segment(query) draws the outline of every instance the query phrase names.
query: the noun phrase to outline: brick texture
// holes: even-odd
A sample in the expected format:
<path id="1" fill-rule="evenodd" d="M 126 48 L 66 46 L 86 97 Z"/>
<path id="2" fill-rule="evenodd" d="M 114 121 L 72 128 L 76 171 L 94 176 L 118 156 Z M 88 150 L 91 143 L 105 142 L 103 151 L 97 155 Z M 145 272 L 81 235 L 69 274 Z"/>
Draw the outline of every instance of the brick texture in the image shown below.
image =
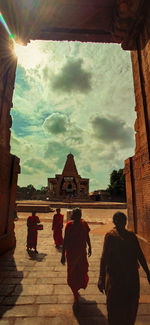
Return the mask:
<path id="1" fill-rule="evenodd" d="M 136 42 L 136 50 L 131 52 L 131 57 L 133 70 L 133 74 L 135 97 L 137 118 L 135 123 L 136 139 L 135 155 L 125 161 L 125 167 L 124 171 L 126 176 L 127 201 L 128 207 L 129 227 L 136 232 L 140 239 L 141 245 L 148 259 L 150 258 L 148 253 L 150 246 L 150 41 L 149 37 L 150 27 L 150 10 L 149 10 L 147 19 L 145 21 L 145 27 Z"/>

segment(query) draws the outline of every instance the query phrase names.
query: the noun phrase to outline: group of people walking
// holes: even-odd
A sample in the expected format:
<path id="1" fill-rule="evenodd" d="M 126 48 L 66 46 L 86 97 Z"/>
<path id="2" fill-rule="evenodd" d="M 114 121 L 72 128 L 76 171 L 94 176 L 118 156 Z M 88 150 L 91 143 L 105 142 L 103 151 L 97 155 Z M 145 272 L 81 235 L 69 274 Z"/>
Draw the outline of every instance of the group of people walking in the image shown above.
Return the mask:
<path id="1" fill-rule="evenodd" d="M 116 212 L 113 217 L 114 228 L 105 235 L 102 255 L 100 261 L 100 272 L 98 282 L 98 287 L 101 292 L 106 294 L 106 299 L 108 315 L 108 321 L 109 325 L 134 325 L 135 323 L 138 307 L 140 290 L 139 275 L 139 264 L 141 265 L 146 274 L 149 285 L 150 283 L 150 272 L 147 263 L 136 236 L 133 232 L 127 230 L 126 225 L 127 219 L 125 214 L 120 212 Z M 86 289 L 88 282 L 88 265 L 89 267 L 87 256 L 90 257 L 92 253 L 90 239 L 89 235 L 90 229 L 86 221 L 82 219 L 82 214 L 81 209 L 77 208 L 73 210 L 71 220 L 66 224 L 64 234 L 64 240 L 62 236 L 63 220 L 64 216 L 60 213 L 60 209 L 56 208 L 56 213 L 53 217 L 52 227 L 54 240 L 56 248 L 62 247 L 61 263 L 64 265 L 67 261 L 67 282 L 73 292 L 74 300 L 74 304 L 77 308 L 79 305 L 79 291 L 81 288 Z M 41 222 L 34 212 L 33 215 L 27 219 L 28 230 L 27 241 L 27 248 L 28 252 L 32 247 L 37 254 L 36 248 L 37 242 L 37 234 L 36 225 Z M 33 230 L 33 238 L 31 235 L 31 227 Z"/>

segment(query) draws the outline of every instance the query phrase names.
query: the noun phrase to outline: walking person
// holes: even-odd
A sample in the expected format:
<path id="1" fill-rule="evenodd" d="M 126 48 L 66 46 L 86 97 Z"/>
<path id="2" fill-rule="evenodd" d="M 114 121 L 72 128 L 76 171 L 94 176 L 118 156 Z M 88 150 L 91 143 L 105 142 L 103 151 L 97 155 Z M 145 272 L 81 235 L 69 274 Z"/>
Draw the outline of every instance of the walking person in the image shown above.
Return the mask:
<path id="1" fill-rule="evenodd" d="M 78 292 L 80 288 L 86 289 L 88 282 L 88 266 L 86 246 L 88 245 L 88 256 L 91 257 L 91 246 L 89 234 L 90 229 L 86 221 L 81 218 L 81 209 L 77 208 L 73 210 L 71 218 L 72 220 L 67 223 L 65 228 L 65 232 L 63 248 L 62 252 L 61 263 L 65 265 L 65 261 L 67 258 L 67 282 L 71 289 L 73 293 L 74 297 L 74 304 L 78 304 L 79 293 Z M 66 253 L 66 258 L 65 256 Z"/>
<path id="2" fill-rule="evenodd" d="M 63 223 L 64 215 L 61 214 L 61 209 L 59 208 L 56 209 L 56 213 L 53 217 L 52 228 L 53 232 L 53 236 L 55 244 L 55 247 L 58 248 L 63 245 L 63 240 L 62 233 Z"/>
<path id="3" fill-rule="evenodd" d="M 106 294 L 107 299 L 106 300 L 107 304 L 108 318 L 109 325 L 134 325 L 135 323 L 138 307 L 140 290 L 139 275 L 139 262 L 145 272 L 150 285 L 150 272 L 143 253 L 141 249 L 137 238 L 134 232 L 125 229 L 127 218 L 125 214 L 120 212 L 116 212 L 113 217 L 113 222 L 116 227 L 105 235 L 103 250 L 100 263 L 100 275 L 98 283 L 98 287 L 101 292 Z"/>
<path id="4" fill-rule="evenodd" d="M 27 220 L 27 250 L 29 254 L 30 250 L 34 249 L 34 252 L 38 254 L 37 247 L 38 228 L 38 224 L 40 224 L 40 220 L 38 216 L 36 216 L 36 212 L 34 211 L 32 212 L 32 216 L 29 216 Z"/>

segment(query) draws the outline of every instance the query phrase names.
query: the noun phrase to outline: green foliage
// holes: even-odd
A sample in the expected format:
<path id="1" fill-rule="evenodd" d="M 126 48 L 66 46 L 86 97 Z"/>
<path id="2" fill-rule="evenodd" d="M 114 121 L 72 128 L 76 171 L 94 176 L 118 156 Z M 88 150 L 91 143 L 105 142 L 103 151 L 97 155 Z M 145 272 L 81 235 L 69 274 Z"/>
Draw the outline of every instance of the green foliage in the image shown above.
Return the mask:
<path id="1" fill-rule="evenodd" d="M 48 190 L 48 187 L 42 186 L 40 191 L 44 194 L 45 193 L 46 194 Z"/>
<path id="2" fill-rule="evenodd" d="M 110 176 L 110 183 L 107 189 L 107 190 L 112 197 L 118 197 L 118 199 L 126 200 L 126 196 L 125 181 L 125 177 L 123 173 L 123 169 L 119 169 L 117 172 L 117 170 L 113 170 Z"/>
<path id="3" fill-rule="evenodd" d="M 48 188 L 43 186 L 40 190 L 36 189 L 35 188 L 32 184 L 30 184 L 25 187 L 23 187 L 17 186 L 17 191 L 16 198 L 20 200 L 26 200 L 37 199 L 41 199 L 45 200 L 47 196 Z"/>
<path id="4" fill-rule="evenodd" d="M 26 187 L 27 191 L 34 192 L 36 190 L 32 184 L 31 184 Z"/>

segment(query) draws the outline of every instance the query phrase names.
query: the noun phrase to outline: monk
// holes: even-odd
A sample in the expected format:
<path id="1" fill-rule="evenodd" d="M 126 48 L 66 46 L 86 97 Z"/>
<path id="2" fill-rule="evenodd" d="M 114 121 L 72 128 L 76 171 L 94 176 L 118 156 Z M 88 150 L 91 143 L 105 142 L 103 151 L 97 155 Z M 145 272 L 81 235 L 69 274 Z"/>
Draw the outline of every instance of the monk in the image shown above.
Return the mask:
<path id="1" fill-rule="evenodd" d="M 103 250 L 100 263 L 100 275 L 98 283 L 98 288 L 102 293 L 105 291 L 107 299 L 106 300 L 107 304 L 108 318 L 109 325 L 134 325 L 135 323 L 138 307 L 140 289 L 139 278 L 139 263 L 140 263 L 146 274 L 148 281 L 150 285 L 150 272 L 146 262 L 145 258 L 138 242 L 138 240 L 134 232 L 125 229 L 127 218 L 125 214 L 120 212 L 116 212 L 113 217 L 113 222 L 116 227 L 105 235 Z"/>
<path id="2" fill-rule="evenodd" d="M 67 259 L 67 282 L 71 289 L 73 293 L 74 297 L 74 303 L 76 304 L 78 303 L 79 295 L 78 291 L 82 288 L 85 289 L 88 283 L 88 265 L 86 247 L 88 244 L 88 256 L 91 257 L 91 246 L 89 234 L 90 229 L 86 221 L 81 218 L 81 209 L 77 208 L 73 210 L 71 218 L 72 220 L 67 223 L 65 228 L 65 232 L 63 248 L 62 252 L 61 263 L 65 265 L 65 259 Z M 64 257 L 66 252 L 66 258 Z"/>
<path id="3" fill-rule="evenodd" d="M 59 208 L 56 209 L 56 213 L 53 217 L 52 228 L 53 232 L 53 236 L 55 244 L 55 247 L 58 248 L 63 245 L 63 239 L 62 235 L 63 221 L 64 215 L 63 215 L 60 213 L 61 209 Z"/>
<path id="4" fill-rule="evenodd" d="M 39 254 L 38 253 L 38 252 L 36 248 L 37 246 L 37 236 L 38 232 L 37 230 L 37 226 L 40 222 L 40 220 L 38 216 L 36 216 L 36 212 L 34 211 L 32 212 L 32 216 L 29 216 L 27 220 L 27 230 L 28 228 L 27 237 L 27 248 L 28 254 L 30 250 L 34 249 L 35 253 Z"/>

